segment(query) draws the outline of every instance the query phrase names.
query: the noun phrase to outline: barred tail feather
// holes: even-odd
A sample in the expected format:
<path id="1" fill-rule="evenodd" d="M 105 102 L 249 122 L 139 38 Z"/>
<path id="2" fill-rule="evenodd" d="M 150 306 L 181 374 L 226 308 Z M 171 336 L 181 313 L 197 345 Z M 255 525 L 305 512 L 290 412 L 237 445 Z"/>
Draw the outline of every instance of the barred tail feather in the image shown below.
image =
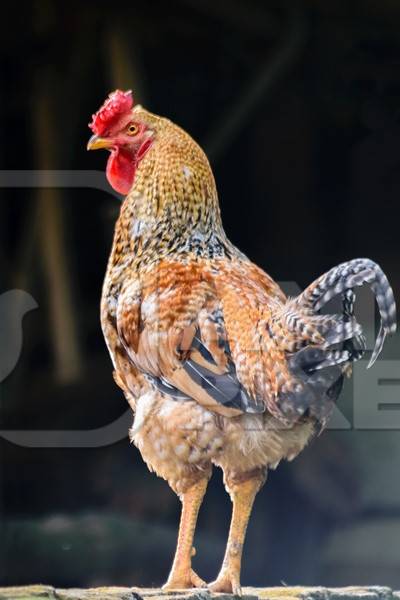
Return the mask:
<path id="1" fill-rule="evenodd" d="M 378 357 L 382 349 L 386 335 L 396 333 L 396 307 L 393 292 L 386 276 L 380 267 L 370 259 L 356 259 L 351 261 L 338 265 L 320 277 L 295 299 L 295 304 L 300 307 L 317 312 L 331 299 L 342 293 L 344 297 L 344 306 L 350 310 L 348 317 L 352 311 L 352 304 L 355 299 L 351 289 L 368 283 L 374 295 L 380 312 L 381 324 L 372 355 L 368 367 L 372 366 Z M 360 341 L 361 332 L 358 328 L 354 332 L 354 337 Z M 349 321 L 344 328 L 349 328 Z M 336 338 L 331 333 L 332 341 Z"/>
<path id="2" fill-rule="evenodd" d="M 396 308 L 392 290 L 385 275 L 377 264 L 368 259 L 356 259 L 333 268 L 314 282 L 297 298 L 288 300 L 281 308 L 270 325 L 270 331 L 285 349 L 290 376 L 279 389 L 275 405 L 268 410 L 289 425 L 305 415 L 312 416 L 322 429 L 326 423 L 342 387 L 343 377 L 349 365 L 363 356 L 366 346 L 361 326 L 354 317 L 355 294 L 352 289 L 367 283 L 375 295 L 380 314 L 381 324 L 369 365 L 373 364 L 380 354 L 386 335 L 396 332 Z M 341 295 L 343 306 L 341 314 L 325 315 L 318 314 L 320 309 L 336 295 Z"/>

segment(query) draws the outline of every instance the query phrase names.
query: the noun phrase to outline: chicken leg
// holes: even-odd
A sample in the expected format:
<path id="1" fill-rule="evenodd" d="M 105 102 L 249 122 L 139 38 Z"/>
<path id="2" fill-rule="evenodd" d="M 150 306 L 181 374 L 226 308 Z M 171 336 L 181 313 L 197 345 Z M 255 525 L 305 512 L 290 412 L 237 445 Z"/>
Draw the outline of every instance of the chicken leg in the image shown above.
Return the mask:
<path id="1" fill-rule="evenodd" d="M 224 481 L 230 495 L 233 505 L 231 523 L 225 555 L 221 569 L 217 579 L 208 586 L 212 592 L 219 592 L 232 593 L 241 597 L 240 574 L 243 545 L 247 527 L 253 504 L 257 493 L 265 481 L 265 473 L 261 469 L 251 473 L 248 478 L 236 482 Z"/>
<path id="2" fill-rule="evenodd" d="M 207 584 L 191 569 L 191 559 L 195 552 L 193 545 L 193 540 L 198 514 L 208 483 L 208 478 L 203 478 L 196 483 L 181 495 L 182 509 L 176 551 L 172 567 L 167 581 L 163 588 L 165 590 L 169 590 L 184 589 L 196 587 L 203 587 Z"/>

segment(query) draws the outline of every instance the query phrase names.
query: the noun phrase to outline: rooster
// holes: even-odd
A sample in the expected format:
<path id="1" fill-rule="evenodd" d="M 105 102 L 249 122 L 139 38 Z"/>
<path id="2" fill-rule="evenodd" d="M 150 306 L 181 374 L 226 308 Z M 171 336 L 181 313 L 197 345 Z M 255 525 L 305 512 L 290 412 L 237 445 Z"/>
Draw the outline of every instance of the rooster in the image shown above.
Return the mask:
<path id="1" fill-rule="evenodd" d="M 134 104 L 132 93 L 118 90 L 111 94 L 93 116 L 88 149 L 107 148 L 110 152 L 106 172 L 110 185 L 125 197 L 118 219 L 102 294 L 101 324 L 114 367 L 114 380 L 121 387 L 135 415 L 130 435 L 149 468 L 167 481 L 183 502 L 175 558 L 164 589 L 182 589 L 206 585 L 192 568 L 193 540 L 198 513 L 214 464 L 222 468 L 225 486 L 234 505 L 224 560 L 216 580 L 208 585 L 210 591 L 240 594 L 241 555 L 246 531 L 255 496 L 265 481 L 267 472 L 283 459 L 292 460 L 326 424 L 352 362 L 362 357 L 365 347 L 363 332 L 354 315 L 354 288 L 368 283 L 375 296 L 380 313 L 381 323 L 370 365 L 378 358 L 386 336 L 396 331 L 396 309 L 392 290 L 380 266 L 368 259 L 351 260 L 331 269 L 294 298 L 287 298 L 275 281 L 252 262 L 228 240 L 222 225 L 215 181 L 205 153 L 186 132 L 166 118 L 159 117 Z M 320 310 L 336 295 L 343 301 L 339 314 L 320 314 Z"/>

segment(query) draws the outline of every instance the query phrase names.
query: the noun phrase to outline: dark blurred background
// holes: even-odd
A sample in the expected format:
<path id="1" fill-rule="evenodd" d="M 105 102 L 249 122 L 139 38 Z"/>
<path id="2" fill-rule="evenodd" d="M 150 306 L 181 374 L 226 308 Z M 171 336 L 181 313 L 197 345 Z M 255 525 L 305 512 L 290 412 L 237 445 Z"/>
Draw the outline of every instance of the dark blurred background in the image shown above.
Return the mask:
<path id="1" fill-rule="evenodd" d="M 119 201 L 110 191 L 29 184 L 29 174 L 10 174 L 8 170 L 105 170 L 106 154 L 87 154 L 88 121 L 110 90 L 133 88 L 136 101 L 182 125 L 207 149 L 216 177 L 228 237 L 278 281 L 295 281 L 302 287 L 337 262 L 368 255 L 383 266 L 399 299 L 400 91 L 400 3 L 396 0 L 306 0 L 299 2 L 256 0 L 199 0 L 91 2 L 12 2 L 2 11 L 0 120 L 1 124 L 0 293 L 21 288 L 33 296 L 39 307 L 24 316 L 22 355 L 16 367 L 1 383 L 0 496 L 0 585 L 45 582 L 66 587 L 103 584 L 158 585 L 165 580 L 172 559 L 180 504 L 165 482 L 151 475 L 126 436 L 105 446 L 89 448 L 26 447 L 6 431 L 37 430 L 34 446 L 53 431 L 53 446 L 68 445 L 59 430 L 89 430 L 110 424 L 126 412 L 127 404 L 112 380 L 111 365 L 100 329 L 98 304 Z M 245 550 L 243 584 L 383 584 L 400 587 L 400 483 L 398 475 L 400 432 L 354 430 L 323 433 L 297 460 L 274 471 L 256 501 Z M 224 551 L 231 506 L 216 469 L 199 520 L 195 566 L 205 580 L 214 578 Z M 352 422 L 352 390 L 350 382 L 340 405 Z M 398 357 L 395 339 L 386 346 L 383 359 Z"/>

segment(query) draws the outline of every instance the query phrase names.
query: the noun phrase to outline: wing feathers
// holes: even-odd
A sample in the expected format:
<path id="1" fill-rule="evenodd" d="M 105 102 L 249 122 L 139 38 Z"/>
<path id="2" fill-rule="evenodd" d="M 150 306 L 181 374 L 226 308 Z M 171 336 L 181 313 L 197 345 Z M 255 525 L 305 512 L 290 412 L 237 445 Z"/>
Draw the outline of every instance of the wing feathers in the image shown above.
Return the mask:
<path id="1" fill-rule="evenodd" d="M 360 358 L 365 350 L 365 339 L 353 312 L 355 297 L 352 288 L 368 283 L 375 295 L 381 318 L 381 326 L 370 363 L 374 362 L 381 351 L 386 335 L 396 330 L 396 311 L 392 289 L 380 267 L 368 259 L 358 259 L 337 266 L 320 277 L 295 299 L 287 299 L 268 277 L 245 261 L 221 262 L 216 269 L 208 270 L 203 263 L 162 263 L 142 281 L 127 286 L 119 298 L 117 314 L 117 328 L 120 339 L 131 361 L 159 391 L 181 401 L 194 400 L 209 410 L 230 417 L 247 412 L 260 413 L 266 410 L 288 425 L 309 414 L 324 424 L 340 391 L 344 372 L 351 362 Z M 335 295 L 342 295 L 343 307 L 341 314 L 321 315 L 318 311 Z"/>

